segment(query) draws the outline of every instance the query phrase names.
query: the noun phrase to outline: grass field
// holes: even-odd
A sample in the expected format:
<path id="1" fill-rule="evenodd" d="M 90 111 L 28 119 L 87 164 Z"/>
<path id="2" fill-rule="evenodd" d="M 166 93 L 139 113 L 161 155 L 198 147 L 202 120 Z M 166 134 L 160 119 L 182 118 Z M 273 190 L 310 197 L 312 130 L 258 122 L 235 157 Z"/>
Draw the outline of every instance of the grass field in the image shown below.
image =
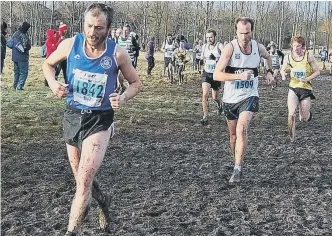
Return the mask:
<path id="1" fill-rule="evenodd" d="M 227 184 L 234 164 L 229 152 L 228 131 L 225 119 L 216 115 L 216 107 L 210 102 L 210 123 L 206 126 L 200 126 L 201 110 L 201 88 L 199 75 L 189 69 L 186 73 L 186 85 L 169 85 L 161 74 L 163 64 L 162 55 L 158 53 L 155 67 L 150 77 L 146 76 L 146 63 L 142 54 L 138 64 L 138 72 L 143 84 L 143 91 L 124 107 L 116 112 L 116 135 L 109 145 L 104 162 L 97 176 L 104 190 L 110 192 L 112 197 L 111 204 L 113 235 L 159 235 L 185 236 L 258 235 L 332 235 L 332 156 L 331 139 L 332 135 L 331 102 L 332 77 L 325 72 L 313 83 L 316 99 L 312 104 L 313 119 L 310 123 L 297 123 L 297 140 L 291 144 L 287 135 L 287 83 L 272 92 L 264 82 L 260 81 L 260 110 L 255 116 L 250 126 L 248 147 L 244 168 L 244 181 L 236 186 Z M 66 155 L 65 145 L 62 139 L 62 116 L 65 106 L 65 100 L 54 98 L 45 86 L 41 66 L 45 59 L 39 57 L 39 48 L 32 48 L 29 77 L 24 91 L 16 91 L 12 88 L 13 66 L 8 53 L 1 85 L 1 229 L 2 235 L 14 236 L 23 235 L 43 236 L 65 235 L 71 202 L 75 189 L 73 178 Z M 85 235 L 105 235 L 98 230 L 96 214 L 97 205 L 94 201 L 83 229 Z"/>

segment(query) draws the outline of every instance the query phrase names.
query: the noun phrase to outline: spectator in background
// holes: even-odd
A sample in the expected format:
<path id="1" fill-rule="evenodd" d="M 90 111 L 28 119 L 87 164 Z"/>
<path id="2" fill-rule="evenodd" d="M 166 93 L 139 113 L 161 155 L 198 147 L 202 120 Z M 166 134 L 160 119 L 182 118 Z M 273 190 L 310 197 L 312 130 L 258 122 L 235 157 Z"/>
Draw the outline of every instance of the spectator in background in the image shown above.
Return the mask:
<path id="1" fill-rule="evenodd" d="M 62 69 L 62 71 L 63 75 L 65 84 L 68 84 L 67 73 L 67 60 L 62 60 L 58 65 L 56 69 L 56 81 Z M 57 46 L 68 36 L 68 26 L 65 24 L 61 22 L 59 28 L 59 33 L 60 37 L 58 41 Z"/>
<path id="2" fill-rule="evenodd" d="M 148 64 L 147 75 L 151 75 L 151 72 L 155 65 L 154 53 L 155 51 L 155 37 L 151 37 L 151 38 L 147 45 L 147 48 L 145 57 L 148 62 Z"/>
<path id="3" fill-rule="evenodd" d="M 12 37 L 13 43 L 11 48 L 12 50 L 12 60 L 14 63 L 14 83 L 13 85 L 15 90 L 24 90 L 24 86 L 28 76 L 29 66 L 29 51 L 31 48 L 31 42 L 29 38 L 28 37 L 27 33 L 30 27 L 30 24 L 26 22 L 23 22 L 18 31 L 16 31 Z"/>
<path id="4" fill-rule="evenodd" d="M 1 70 L 0 74 L 4 73 L 3 72 L 4 62 L 6 54 L 6 46 L 7 42 L 5 37 L 7 33 L 7 24 L 4 22 L 2 22 L 1 25 Z"/>
<path id="5" fill-rule="evenodd" d="M 46 59 L 56 50 L 60 39 L 60 35 L 59 32 L 53 29 L 48 29 L 46 32 L 46 43 L 45 41 L 46 49 Z M 46 79 L 45 80 L 44 82 L 45 86 L 48 86 L 48 83 Z M 58 65 L 55 69 L 57 73 Z"/>
<path id="6" fill-rule="evenodd" d="M 65 24 L 61 22 L 59 27 L 59 31 L 57 31 L 53 29 L 49 29 L 47 30 L 46 51 L 46 58 L 47 58 L 56 50 L 59 45 L 65 38 L 68 30 L 68 26 Z M 62 70 L 65 83 L 67 84 L 68 83 L 67 79 L 67 75 L 66 71 L 67 67 L 67 60 L 62 60 L 55 68 L 55 79 L 57 80 L 59 75 L 61 71 Z M 48 85 L 46 78 L 44 82 L 45 86 L 49 86 Z"/>

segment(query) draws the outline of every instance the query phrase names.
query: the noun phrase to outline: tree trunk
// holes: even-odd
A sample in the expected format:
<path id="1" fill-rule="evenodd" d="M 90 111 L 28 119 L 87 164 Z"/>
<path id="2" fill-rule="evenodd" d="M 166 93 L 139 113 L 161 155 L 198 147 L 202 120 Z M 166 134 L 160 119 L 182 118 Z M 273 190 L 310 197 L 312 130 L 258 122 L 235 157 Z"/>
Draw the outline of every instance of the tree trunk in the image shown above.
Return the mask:
<path id="1" fill-rule="evenodd" d="M 52 12 L 51 13 L 50 28 L 54 27 L 53 26 L 54 16 L 54 1 L 52 1 L 52 5 L 51 10 Z"/>
<path id="2" fill-rule="evenodd" d="M 318 26 L 317 22 L 318 24 L 317 20 L 318 10 L 319 3 L 320 2 L 316 1 L 316 5 L 315 16 L 315 29 L 314 33 L 315 31 L 314 38 L 314 47 L 313 54 L 315 54 L 316 44 L 316 40 L 317 36 L 316 31 Z"/>
<path id="3" fill-rule="evenodd" d="M 278 41 L 279 49 L 282 49 L 283 41 L 283 33 L 284 17 L 284 3 L 282 0 L 281 5 L 281 11 L 280 24 L 279 33 L 279 37 Z"/>

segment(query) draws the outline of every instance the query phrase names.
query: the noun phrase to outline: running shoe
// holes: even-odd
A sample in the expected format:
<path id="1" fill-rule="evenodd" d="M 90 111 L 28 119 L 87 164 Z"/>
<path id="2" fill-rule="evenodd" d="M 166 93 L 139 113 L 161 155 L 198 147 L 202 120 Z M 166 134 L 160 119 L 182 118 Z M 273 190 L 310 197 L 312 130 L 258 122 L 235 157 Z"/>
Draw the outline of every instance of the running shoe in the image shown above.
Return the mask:
<path id="1" fill-rule="evenodd" d="M 200 122 L 202 125 L 206 125 L 208 122 L 208 121 L 207 117 L 203 117 L 200 121 Z"/>
<path id="2" fill-rule="evenodd" d="M 234 169 L 233 173 L 229 181 L 229 183 L 239 183 L 241 180 L 242 175 L 242 171 L 238 170 L 239 169 Z"/>
<path id="3" fill-rule="evenodd" d="M 110 229 L 110 214 L 109 209 L 110 197 L 107 195 L 105 195 L 104 201 L 100 202 L 99 203 L 99 207 L 98 212 L 99 222 L 100 228 L 104 230 L 105 231 L 109 231 Z"/>

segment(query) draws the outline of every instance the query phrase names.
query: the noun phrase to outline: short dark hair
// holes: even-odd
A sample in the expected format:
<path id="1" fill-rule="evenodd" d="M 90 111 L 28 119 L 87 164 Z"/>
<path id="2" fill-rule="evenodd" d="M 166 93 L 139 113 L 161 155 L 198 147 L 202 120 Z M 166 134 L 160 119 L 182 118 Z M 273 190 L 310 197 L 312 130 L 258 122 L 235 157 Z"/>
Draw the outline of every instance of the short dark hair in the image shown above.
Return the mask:
<path id="1" fill-rule="evenodd" d="M 216 31 L 212 29 L 208 29 L 206 33 L 213 33 L 213 36 L 216 37 Z"/>
<path id="2" fill-rule="evenodd" d="M 168 38 L 168 36 L 172 37 L 172 34 L 170 32 L 167 36 Z"/>
<path id="3" fill-rule="evenodd" d="M 93 3 L 87 8 L 84 14 L 85 15 L 89 12 L 91 12 L 94 17 L 98 16 L 102 13 L 104 13 L 106 15 L 107 23 L 107 28 L 110 28 L 111 25 L 113 20 L 114 10 L 110 7 L 104 4 L 100 3 Z"/>
<path id="4" fill-rule="evenodd" d="M 131 28 L 129 24 L 126 24 L 122 27 L 125 28 L 123 27 L 129 28 L 130 31 Z"/>
<path id="5" fill-rule="evenodd" d="M 252 24 L 251 25 L 251 31 L 255 30 L 254 29 L 254 20 L 248 17 L 238 17 L 235 22 L 235 30 L 237 30 L 237 24 L 240 22 L 242 22 L 246 25 L 248 23 Z"/>

